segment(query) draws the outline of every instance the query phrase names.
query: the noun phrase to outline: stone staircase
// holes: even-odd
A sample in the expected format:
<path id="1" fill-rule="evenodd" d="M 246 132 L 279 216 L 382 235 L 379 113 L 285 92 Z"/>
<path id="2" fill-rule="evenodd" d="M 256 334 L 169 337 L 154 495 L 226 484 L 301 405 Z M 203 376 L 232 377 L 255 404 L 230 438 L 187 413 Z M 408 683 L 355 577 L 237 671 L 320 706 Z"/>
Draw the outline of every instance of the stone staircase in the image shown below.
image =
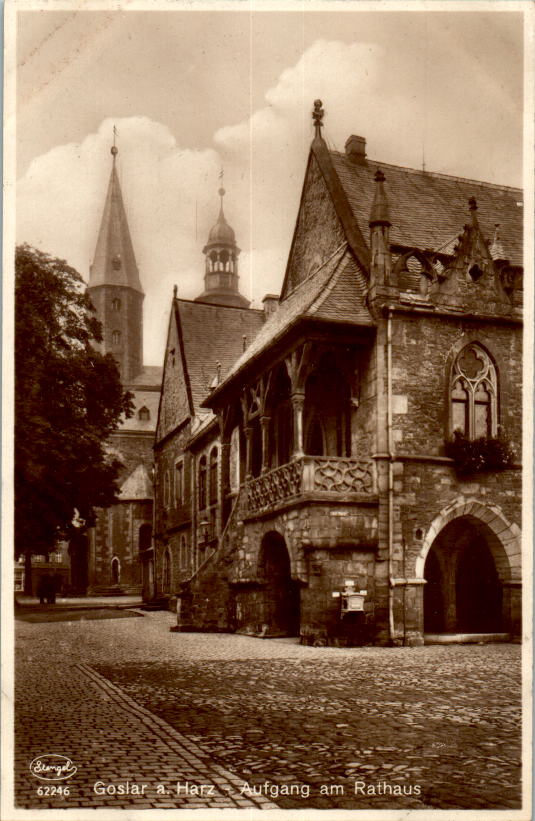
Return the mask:
<path id="1" fill-rule="evenodd" d="M 90 596 L 108 597 L 125 596 L 141 596 L 142 590 L 141 585 L 134 585 L 130 586 L 124 585 L 96 585 L 88 588 L 87 595 Z"/>
<path id="2" fill-rule="evenodd" d="M 232 632 L 236 629 L 234 596 L 229 585 L 229 577 L 236 544 L 240 539 L 240 534 L 243 530 L 243 523 L 241 519 L 242 489 L 235 500 L 230 514 L 216 549 L 199 567 L 189 579 L 182 583 L 179 595 L 181 603 L 180 625 L 174 629 L 184 632 L 205 630 L 209 631 Z"/>

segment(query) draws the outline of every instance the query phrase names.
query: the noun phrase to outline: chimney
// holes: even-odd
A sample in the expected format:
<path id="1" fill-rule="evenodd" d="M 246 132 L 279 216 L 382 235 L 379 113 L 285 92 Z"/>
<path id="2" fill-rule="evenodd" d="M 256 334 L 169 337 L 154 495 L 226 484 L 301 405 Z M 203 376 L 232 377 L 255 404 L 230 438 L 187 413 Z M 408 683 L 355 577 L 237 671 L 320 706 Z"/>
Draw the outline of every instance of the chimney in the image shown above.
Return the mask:
<path id="1" fill-rule="evenodd" d="M 348 158 L 355 164 L 361 164 L 365 163 L 366 153 L 366 139 L 363 137 L 355 135 L 351 135 L 347 140 L 345 144 L 345 151 Z"/>
<path id="2" fill-rule="evenodd" d="M 266 318 L 276 311 L 279 303 L 279 296 L 275 294 L 268 294 L 264 296 L 262 301 L 264 312 Z"/>

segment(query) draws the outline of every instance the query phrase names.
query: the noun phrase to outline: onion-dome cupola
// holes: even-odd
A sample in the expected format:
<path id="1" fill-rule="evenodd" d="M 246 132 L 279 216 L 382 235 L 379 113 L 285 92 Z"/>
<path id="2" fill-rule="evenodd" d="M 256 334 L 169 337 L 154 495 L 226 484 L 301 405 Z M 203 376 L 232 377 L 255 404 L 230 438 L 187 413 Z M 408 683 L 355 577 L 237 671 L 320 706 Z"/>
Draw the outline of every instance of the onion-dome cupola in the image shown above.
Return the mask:
<path id="1" fill-rule="evenodd" d="M 218 191 L 220 198 L 220 211 L 217 221 L 209 233 L 208 241 L 203 250 L 206 259 L 204 281 L 206 290 L 194 301 L 238 307 L 248 307 L 250 303 L 243 295 L 239 293 L 238 258 L 240 250 L 236 243 L 235 234 L 225 217 L 223 207 L 223 198 L 226 190 L 222 187 Z"/>
<path id="2" fill-rule="evenodd" d="M 115 144 L 116 132 L 114 128 L 114 143 L 111 149 L 112 167 L 93 262 L 90 267 L 88 291 L 102 326 L 103 339 L 101 347 L 105 353 L 112 353 L 117 362 L 123 384 L 127 384 L 143 369 L 142 352 L 142 304 L 144 298 L 121 191 L 116 165 L 118 150 Z"/>

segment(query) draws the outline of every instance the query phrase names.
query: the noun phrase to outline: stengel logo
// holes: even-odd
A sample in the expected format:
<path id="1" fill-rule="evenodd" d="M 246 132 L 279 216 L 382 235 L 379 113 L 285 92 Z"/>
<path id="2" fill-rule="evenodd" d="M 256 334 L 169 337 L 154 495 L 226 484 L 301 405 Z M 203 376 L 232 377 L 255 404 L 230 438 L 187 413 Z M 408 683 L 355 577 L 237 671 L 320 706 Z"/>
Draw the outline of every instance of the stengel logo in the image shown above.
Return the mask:
<path id="1" fill-rule="evenodd" d="M 31 774 L 42 780 L 51 781 L 62 781 L 71 777 L 77 772 L 77 768 L 70 759 L 62 755 L 56 754 L 43 754 L 32 760 L 29 767 Z"/>

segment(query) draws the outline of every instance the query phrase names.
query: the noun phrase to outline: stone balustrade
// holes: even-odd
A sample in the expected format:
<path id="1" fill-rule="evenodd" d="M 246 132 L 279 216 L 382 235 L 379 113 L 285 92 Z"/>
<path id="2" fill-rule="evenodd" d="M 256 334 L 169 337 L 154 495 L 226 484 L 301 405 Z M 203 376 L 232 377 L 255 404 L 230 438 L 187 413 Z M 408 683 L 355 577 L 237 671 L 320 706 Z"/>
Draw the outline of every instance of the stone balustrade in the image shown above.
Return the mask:
<path id="1" fill-rule="evenodd" d="M 246 483 L 245 501 L 247 512 L 251 513 L 261 511 L 286 500 L 306 494 L 330 497 L 334 494 L 354 496 L 372 494 L 374 490 L 374 464 L 372 460 L 360 460 L 343 457 L 304 456 L 266 472 Z"/>

